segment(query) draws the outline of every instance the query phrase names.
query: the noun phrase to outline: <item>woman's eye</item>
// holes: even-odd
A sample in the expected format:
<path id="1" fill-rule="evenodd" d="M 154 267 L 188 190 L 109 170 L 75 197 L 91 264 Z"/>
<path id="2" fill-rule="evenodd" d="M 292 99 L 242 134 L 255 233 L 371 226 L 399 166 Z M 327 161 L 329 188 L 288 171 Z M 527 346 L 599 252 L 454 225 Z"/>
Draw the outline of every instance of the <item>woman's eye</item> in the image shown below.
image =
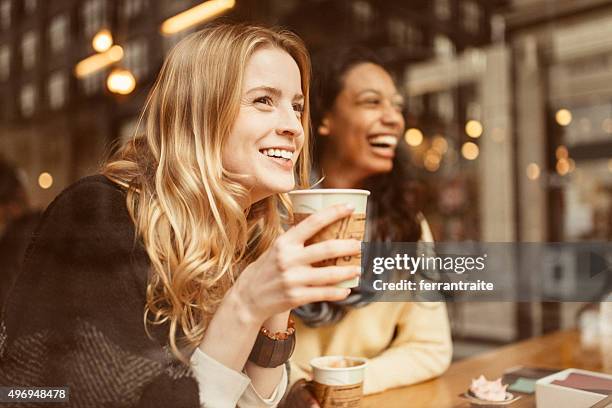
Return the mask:
<path id="1" fill-rule="evenodd" d="M 301 104 L 294 104 L 293 107 L 294 111 L 299 113 L 302 114 L 304 110 L 304 106 Z"/>
<path id="2" fill-rule="evenodd" d="M 264 97 L 260 97 L 256 98 L 254 102 L 257 103 L 262 103 L 267 105 L 272 106 L 273 102 L 271 98 L 268 96 L 262 96 Z"/>
<path id="3" fill-rule="evenodd" d="M 362 100 L 362 104 L 370 106 L 377 106 L 380 102 L 380 100 L 378 99 L 367 99 L 363 101 Z"/>

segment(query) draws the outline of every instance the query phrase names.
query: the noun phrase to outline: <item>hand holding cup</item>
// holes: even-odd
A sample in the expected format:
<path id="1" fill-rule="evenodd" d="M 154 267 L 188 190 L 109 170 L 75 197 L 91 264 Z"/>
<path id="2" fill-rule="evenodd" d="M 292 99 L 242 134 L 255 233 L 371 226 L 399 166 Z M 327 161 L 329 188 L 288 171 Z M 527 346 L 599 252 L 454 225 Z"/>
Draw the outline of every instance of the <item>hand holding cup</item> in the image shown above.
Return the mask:
<path id="1" fill-rule="evenodd" d="M 293 205 L 294 223 L 298 223 L 312 214 L 326 207 L 343 203 L 352 205 L 355 209 L 353 213 L 332 223 L 321 229 L 305 242 L 306 245 L 313 245 L 335 239 L 354 239 L 360 241 L 364 239 L 365 232 L 367 200 L 370 192 L 366 190 L 352 189 L 313 189 L 309 190 L 297 190 L 289 193 Z M 361 258 L 360 254 L 336 257 L 332 256 L 313 265 L 313 266 L 350 265 L 361 266 Z M 359 286 L 359 277 L 339 283 L 339 287 L 351 288 Z"/>
<path id="2" fill-rule="evenodd" d="M 360 266 L 352 265 L 337 265 L 317 267 L 312 266 L 329 258 L 357 256 L 361 250 L 361 241 L 354 239 L 332 239 L 307 245 L 309 240 L 327 226 L 349 216 L 354 212 L 354 205 L 338 204 L 323 209 L 312 214 L 291 228 L 276 240 L 273 245 L 256 260 L 244 269 L 232 290 L 236 290 L 239 298 L 252 318 L 261 322 L 272 316 L 305 304 L 322 301 L 336 301 L 344 299 L 350 293 L 349 289 L 334 286 L 341 282 L 356 278 L 361 274 Z"/>

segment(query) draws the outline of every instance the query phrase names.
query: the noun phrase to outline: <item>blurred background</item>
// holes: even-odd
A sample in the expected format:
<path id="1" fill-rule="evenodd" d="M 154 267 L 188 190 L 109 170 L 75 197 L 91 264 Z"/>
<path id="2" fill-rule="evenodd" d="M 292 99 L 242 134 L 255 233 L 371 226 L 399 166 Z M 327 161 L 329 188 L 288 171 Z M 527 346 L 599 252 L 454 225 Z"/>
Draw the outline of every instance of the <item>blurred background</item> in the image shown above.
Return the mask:
<path id="1" fill-rule="evenodd" d="M 0 0 L 0 155 L 18 167 L 31 207 L 43 209 L 68 184 L 95 171 L 113 143 L 132 136 L 145 98 L 167 52 L 179 40 L 215 18 L 285 26 L 301 35 L 312 53 L 330 46 L 360 44 L 376 49 L 394 76 L 407 100 L 405 140 L 410 147 L 417 178 L 422 180 L 426 213 L 437 241 L 608 241 L 612 235 L 612 0 L 251 0 L 53 0 Z M 455 358 L 549 331 L 576 325 L 585 305 L 576 303 L 464 303 L 449 305 L 455 341 Z"/>

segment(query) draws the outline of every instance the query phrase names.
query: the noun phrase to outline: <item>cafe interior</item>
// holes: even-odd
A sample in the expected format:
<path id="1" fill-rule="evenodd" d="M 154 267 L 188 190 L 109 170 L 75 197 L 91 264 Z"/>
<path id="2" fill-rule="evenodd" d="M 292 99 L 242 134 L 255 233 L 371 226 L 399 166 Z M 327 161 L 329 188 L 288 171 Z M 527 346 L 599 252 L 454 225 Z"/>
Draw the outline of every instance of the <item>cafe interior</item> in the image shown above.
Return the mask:
<path id="1" fill-rule="evenodd" d="M 140 113 L 165 56 L 178 41 L 212 21 L 250 22 L 285 27 L 299 34 L 313 55 L 332 46 L 363 46 L 375 51 L 395 80 L 405 100 L 405 142 L 425 215 L 436 242 L 531 242 L 606 243 L 612 239 L 612 0 L 170 0 L 0 0 L 0 157 L 16 167 L 32 210 L 42 210 L 69 184 L 96 171 L 112 145 L 133 137 Z M 547 302 L 477 301 L 446 303 L 454 342 L 451 367 L 437 379 L 365 397 L 363 407 L 468 407 L 471 402 L 460 396 L 474 379 L 482 375 L 491 380 L 502 377 L 505 384 L 526 380 L 514 393 L 522 398 L 508 406 L 536 406 L 535 380 L 568 368 L 606 374 L 607 387 L 612 383 L 612 295 L 590 301 Z M 572 278 L 571 272 L 559 267 L 552 272 L 557 286 Z M 592 406 L 543 402 L 537 406 Z"/>

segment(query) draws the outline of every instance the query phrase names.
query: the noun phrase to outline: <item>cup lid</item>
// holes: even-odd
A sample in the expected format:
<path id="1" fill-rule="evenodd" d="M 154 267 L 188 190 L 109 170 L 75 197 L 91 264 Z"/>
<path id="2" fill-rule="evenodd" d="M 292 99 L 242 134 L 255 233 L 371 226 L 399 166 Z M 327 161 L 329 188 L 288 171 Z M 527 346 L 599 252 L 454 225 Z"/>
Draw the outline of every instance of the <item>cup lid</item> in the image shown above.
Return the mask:
<path id="1" fill-rule="evenodd" d="M 346 371 L 359 370 L 364 368 L 367 364 L 368 358 L 337 355 L 333 356 L 324 356 L 316 357 L 310 360 L 310 364 L 314 369 L 327 370 L 335 370 Z M 359 365 L 347 367 L 330 367 L 329 364 L 339 360 L 343 360 L 356 361 L 360 363 Z"/>

